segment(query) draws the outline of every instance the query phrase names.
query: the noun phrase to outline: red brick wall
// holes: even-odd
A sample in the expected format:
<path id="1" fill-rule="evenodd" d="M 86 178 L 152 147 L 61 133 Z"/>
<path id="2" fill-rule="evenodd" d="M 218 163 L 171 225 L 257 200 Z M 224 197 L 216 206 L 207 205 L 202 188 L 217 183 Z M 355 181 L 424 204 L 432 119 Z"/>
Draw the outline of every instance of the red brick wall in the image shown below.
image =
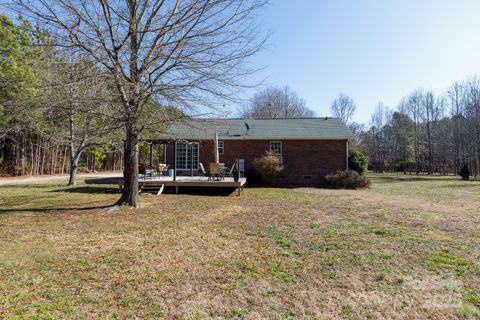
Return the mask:
<path id="1" fill-rule="evenodd" d="M 277 141 L 282 141 L 283 155 L 283 162 L 285 167 L 284 176 L 281 181 L 282 184 L 289 185 L 317 185 L 322 182 L 325 175 L 340 169 L 346 169 L 346 140 L 274 140 Z M 270 140 L 224 140 L 224 154 L 219 156 L 221 162 L 230 167 L 235 159 L 245 159 L 245 169 L 250 170 L 254 159 L 264 154 L 270 147 Z M 214 161 L 213 145 L 213 141 L 200 141 L 200 160 L 208 170 L 207 164 Z M 173 143 L 167 147 L 167 163 L 173 168 Z"/>

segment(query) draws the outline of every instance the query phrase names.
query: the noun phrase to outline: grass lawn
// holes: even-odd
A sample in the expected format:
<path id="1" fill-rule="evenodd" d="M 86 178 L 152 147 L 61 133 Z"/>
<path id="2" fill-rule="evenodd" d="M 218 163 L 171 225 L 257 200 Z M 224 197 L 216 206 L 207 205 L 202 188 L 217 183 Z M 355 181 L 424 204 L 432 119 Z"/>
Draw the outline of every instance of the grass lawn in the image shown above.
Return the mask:
<path id="1" fill-rule="evenodd" d="M 313 319 L 403 318 L 414 319 L 435 319 L 480 318 L 480 182 L 462 181 L 452 177 L 415 177 L 399 175 L 372 175 L 371 190 L 283 189 L 246 189 L 241 197 L 224 197 L 181 195 L 141 196 L 144 208 L 136 210 L 124 209 L 108 213 L 103 207 L 113 203 L 119 196 L 115 185 L 82 183 L 75 189 L 57 184 L 0 187 L 0 319 L 119 319 L 142 318 L 193 319 L 214 318 L 277 319 L 290 318 Z"/>

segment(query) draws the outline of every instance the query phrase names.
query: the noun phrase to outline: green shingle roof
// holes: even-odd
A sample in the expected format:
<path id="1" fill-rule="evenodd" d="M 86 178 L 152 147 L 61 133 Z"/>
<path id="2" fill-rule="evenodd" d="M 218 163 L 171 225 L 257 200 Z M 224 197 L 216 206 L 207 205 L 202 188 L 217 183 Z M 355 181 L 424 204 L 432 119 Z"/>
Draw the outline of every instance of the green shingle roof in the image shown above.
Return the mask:
<path id="1" fill-rule="evenodd" d="M 159 139 L 213 139 L 216 132 L 220 139 L 237 138 L 256 139 L 260 139 L 264 138 L 269 139 L 279 138 L 286 139 L 351 139 L 353 136 L 349 128 L 337 118 L 322 118 L 293 118 L 269 119 L 193 119 L 172 124 L 166 131 L 159 136 Z"/>

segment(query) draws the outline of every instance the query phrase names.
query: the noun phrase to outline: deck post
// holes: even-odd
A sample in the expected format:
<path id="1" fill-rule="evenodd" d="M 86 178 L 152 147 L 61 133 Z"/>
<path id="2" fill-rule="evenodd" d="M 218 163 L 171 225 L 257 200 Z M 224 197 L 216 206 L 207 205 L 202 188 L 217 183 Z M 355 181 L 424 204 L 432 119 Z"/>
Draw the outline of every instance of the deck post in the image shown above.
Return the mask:
<path id="1" fill-rule="evenodd" d="M 166 164 L 167 162 L 167 145 L 165 142 L 163 145 L 163 163 Z"/>
<path id="2" fill-rule="evenodd" d="M 239 183 L 238 186 L 237 190 L 238 188 L 238 196 L 241 196 L 241 183 Z"/>
<path id="3" fill-rule="evenodd" d="M 175 187 L 175 193 L 178 194 L 179 192 L 179 188 L 177 184 Z"/>

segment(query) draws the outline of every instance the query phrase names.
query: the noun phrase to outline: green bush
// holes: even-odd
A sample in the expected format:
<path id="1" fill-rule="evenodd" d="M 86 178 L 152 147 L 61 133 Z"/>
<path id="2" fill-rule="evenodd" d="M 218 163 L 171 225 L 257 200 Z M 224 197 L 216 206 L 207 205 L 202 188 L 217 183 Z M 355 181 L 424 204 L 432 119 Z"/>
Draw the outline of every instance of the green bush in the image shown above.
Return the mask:
<path id="1" fill-rule="evenodd" d="M 352 148 L 350 151 L 349 155 L 348 164 L 350 170 L 353 170 L 357 172 L 361 175 L 365 174 L 368 168 L 368 157 L 356 148 Z"/>
<path id="2" fill-rule="evenodd" d="M 330 174 L 324 177 L 328 186 L 334 188 L 354 189 L 361 188 L 366 188 L 370 186 L 370 180 L 364 176 L 361 176 L 357 171 L 351 170 L 339 170 L 335 173 Z"/>

